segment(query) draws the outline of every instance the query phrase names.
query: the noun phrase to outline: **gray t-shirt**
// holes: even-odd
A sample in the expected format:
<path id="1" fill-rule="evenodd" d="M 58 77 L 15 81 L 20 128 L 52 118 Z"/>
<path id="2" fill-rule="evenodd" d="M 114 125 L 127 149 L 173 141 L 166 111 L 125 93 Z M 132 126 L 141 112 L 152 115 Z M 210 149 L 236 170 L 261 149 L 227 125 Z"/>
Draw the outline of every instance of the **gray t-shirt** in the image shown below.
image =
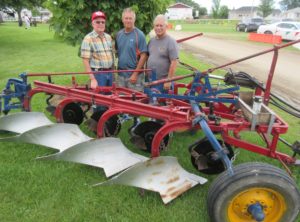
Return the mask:
<path id="1" fill-rule="evenodd" d="M 177 43 L 173 38 L 166 34 L 163 38 L 159 39 L 155 37 L 150 40 L 148 44 L 148 50 L 149 56 L 147 64 L 147 68 L 154 69 L 156 70 L 157 78 L 158 79 L 160 79 L 167 78 L 171 60 L 178 59 L 178 48 Z"/>

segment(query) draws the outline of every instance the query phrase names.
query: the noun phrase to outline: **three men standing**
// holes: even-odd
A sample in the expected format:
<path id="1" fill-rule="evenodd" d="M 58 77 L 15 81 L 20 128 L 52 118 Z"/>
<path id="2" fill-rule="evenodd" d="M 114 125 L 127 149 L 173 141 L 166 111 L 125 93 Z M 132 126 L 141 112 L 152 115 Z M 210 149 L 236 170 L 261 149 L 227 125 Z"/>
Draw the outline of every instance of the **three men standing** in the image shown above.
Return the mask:
<path id="1" fill-rule="evenodd" d="M 154 21 L 154 30 L 157 36 L 152 38 L 147 46 L 145 36 L 142 31 L 134 26 L 136 17 L 134 10 L 127 8 L 123 10 L 122 17 L 124 28 L 119 31 L 116 36 L 116 46 L 118 61 L 118 70 L 138 70 L 143 69 L 148 57 L 147 68 L 155 70 L 157 75 L 157 79 L 169 78 L 173 77 L 176 69 L 178 56 L 178 49 L 176 41 L 166 33 L 167 27 L 167 22 L 164 15 L 158 15 Z M 113 49 L 113 45 L 111 36 L 104 32 L 105 28 L 106 17 L 103 12 L 99 11 L 92 14 L 92 21 L 93 31 L 85 36 L 81 46 L 81 55 L 86 72 L 107 70 L 112 69 L 114 64 Z M 144 73 L 138 71 L 118 72 L 118 86 L 129 88 L 139 91 L 143 91 Z M 113 79 L 112 73 L 107 74 L 90 75 L 92 88 L 99 86 L 111 86 Z M 171 83 L 166 83 L 159 86 L 161 91 L 170 89 Z"/>

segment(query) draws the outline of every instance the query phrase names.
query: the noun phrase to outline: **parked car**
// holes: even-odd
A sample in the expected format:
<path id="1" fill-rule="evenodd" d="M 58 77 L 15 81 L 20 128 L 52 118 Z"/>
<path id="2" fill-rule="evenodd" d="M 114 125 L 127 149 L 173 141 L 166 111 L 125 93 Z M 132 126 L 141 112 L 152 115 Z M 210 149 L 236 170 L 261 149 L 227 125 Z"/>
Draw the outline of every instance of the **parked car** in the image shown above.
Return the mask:
<path id="1" fill-rule="evenodd" d="M 269 34 L 278 35 L 282 37 L 282 39 L 287 40 L 295 40 L 300 39 L 300 22 L 278 22 L 276 23 L 275 23 L 267 25 L 263 25 L 258 28 L 257 33 L 264 34 Z"/>
<path id="2" fill-rule="evenodd" d="M 246 18 L 239 22 L 236 26 L 236 31 L 242 31 L 247 32 L 256 31 L 260 25 L 264 24 L 264 20 L 261 18 Z"/>

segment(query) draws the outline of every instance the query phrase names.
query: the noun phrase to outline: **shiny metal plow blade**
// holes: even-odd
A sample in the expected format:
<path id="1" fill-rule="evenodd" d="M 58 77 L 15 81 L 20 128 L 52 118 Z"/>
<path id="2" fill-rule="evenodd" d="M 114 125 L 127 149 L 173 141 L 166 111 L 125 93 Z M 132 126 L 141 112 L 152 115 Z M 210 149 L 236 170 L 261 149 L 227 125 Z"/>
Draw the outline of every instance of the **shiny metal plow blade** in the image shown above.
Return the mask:
<path id="1" fill-rule="evenodd" d="M 109 138 L 95 139 L 81 143 L 67 149 L 62 152 L 51 155 L 44 157 L 40 157 L 43 159 L 48 159 L 63 160 L 73 162 L 80 163 L 92 166 L 103 168 L 106 176 L 109 177 L 126 169 L 140 162 L 148 160 L 148 158 L 134 153 L 127 149 L 123 144 L 120 139 L 116 138 L 108 137 Z"/>
<path id="2" fill-rule="evenodd" d="M 21 113 L 16 113 L 0 117 L 0 130 L 10 131 L 11 132 L 20 134 L 35 128 L 42 126 L 53 124 L 44 114 L 45 113 L 35 112 L 19 112 Z"/>
<path id="3" fill-rule="evenodd" d="M 93 139 L 83 134 L 77 125 L 71 124 L 60 123 L 58 124 L 54 124 L 46 126 L 39 127 L 28 131 L 21 134 L 15 137 L 0 139 L 3 141 L 7 141 L 20 142 L 34 144 L 41 145 L 56 149 L 62 151 L 70 147 L 75 145 Z"/>
<path id="4" fill-rule="evenodd" d="M 157 192 L 159 192 L 163 201 L 165 204 L 171 201 L 186 191 L 198 184 L 204 184 L 208 180 L 199 176 L 189 173 L 182 168 L 175 157 L 162 156 L 160 157 L 154 158 L 144 162 L 139 163 L 120 174 L 114 177 L 110 180 L 96 185 L 113 184 L 120 184 L 133 186 Z"/>

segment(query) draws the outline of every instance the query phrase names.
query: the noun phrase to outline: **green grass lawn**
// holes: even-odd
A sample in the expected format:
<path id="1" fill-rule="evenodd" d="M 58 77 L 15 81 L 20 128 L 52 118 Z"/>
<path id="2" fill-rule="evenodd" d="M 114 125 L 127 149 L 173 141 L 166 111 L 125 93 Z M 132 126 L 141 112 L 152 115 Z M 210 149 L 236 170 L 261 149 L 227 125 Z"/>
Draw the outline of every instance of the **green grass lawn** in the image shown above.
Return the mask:
<path id="1" fill-rule="evenodd" d="M 176 156 L 183 167 L 188 171 L 208 178 L 209 182 L 195 187 L 165 206 L 157 193 L 146 191 L 142 197 L 137 188 L 116 185 L 112 186 L 105 186 L 91 187 L 92 184 L 107 180 L 102 169 L 76 164 L 64 162 L 35 160 L 35 157 L 53 153 L 55 151 L 37 145 L 10 143 L 0 143 L 0 221 L 7 222 L 73 221 L 102 222 L 119 221 L 126 222 L 153 221 L 157 222 L 164 221 L 196 221 L 205 222 L 209 221 L 207 213 L 206 198 L 208 189 L 215 176 L 202 175 L 193 168 L 187 146 L 200 138 L 204 134 L 200 132 L 193 134 L 186 132 L 174 133 L 168 150 L 163 152 L 162 155 Z M 47 25 L 39 25 L 29 30 L 17 27 L 16 23 L 0 24 L 0 90 L 4 87 L 8 78 L 17 78 L 21 72 L 70 72 L 83 71 L 83 66 L 81 60 L 77 55 L 78 47 L 73 47 L 53 38 L 53 34 Z M 282 168 L 279 162 L 244 150 L 240 150 L 239 154 L 234 164 L 253 161 L 267 162 Z M 275 109 L 290 125 L 289 134 L 283 136 L 290 142 L 294 142 L 300 136 L 300 121 Z M 181 60 L 202 70 L 206 70 L 209 66 L 202 63 L 190 55 L 183 52 L 180 55 Z M 119 135 L 126 147 L 140 154 L 145 154 L 134 147 L 129 141 L 126 128 L 131 123 L 126 123 Z M 39 95 L 33 100 L 33 110 L 44 112 L 45 105 L 45 96 Z M 54 83 L 65 84 L 70 83 L 70 76 L 53 78 Z M 300 167 L 290 167 L 300 188 Z M 258 137 L 251 135 L 245 135 L 246 139 L 254 143 L 260 143 Z M 279 149 L 283 151 L 288 152 L 285 146 L 279 143 Z M 78 81 L 84 82 L 87 80 L 87 76 L 81 76 Z M 189 73 L 179 68 L 177 73 Z M 219 71 L 215 74 L 221 74 L 225 71 Z M 83 125 L 82 130 L 88 133 Z M 46 81 L 45 77 L 38 78 Z"/>
<path id="2" fill-rule="evenodd" d="M 236 25 L 239 21 L 230 21 L 228 22 L 224 20 L 217 21 L 211 20 L 196 20 L 192 23 L 190 23 L 186 21 L 171 21 L 174 29 L 176 25 L 181 25 L 182 27 L 182 31 L 191 32 L 195 32 L 199 33 L 200 32 L 204 33 L 204 35 L 209 36 L 228 38 L 236 40 L 247 40 L 248 33 L 240 32 L 238 32 L 234 29 L 236 29 Z"/>

